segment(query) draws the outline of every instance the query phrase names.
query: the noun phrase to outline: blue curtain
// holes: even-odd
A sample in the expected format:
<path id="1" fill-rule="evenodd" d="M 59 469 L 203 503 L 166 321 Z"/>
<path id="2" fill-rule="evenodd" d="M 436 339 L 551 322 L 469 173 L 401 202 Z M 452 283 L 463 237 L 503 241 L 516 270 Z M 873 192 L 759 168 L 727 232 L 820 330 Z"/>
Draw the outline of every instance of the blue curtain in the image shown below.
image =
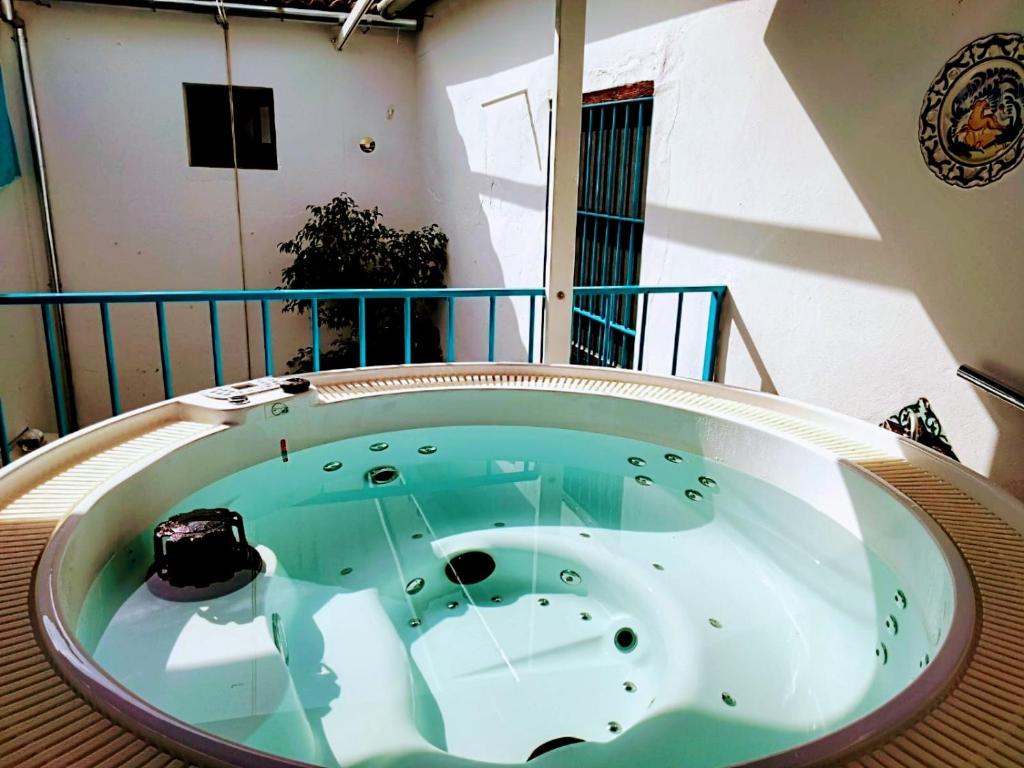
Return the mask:
<path id="1" fill-rule="evenodd" d="M 20 175 L 20 170 L 13 136 L 7 112 L 7 105 L 3 85 L 2 71 L 0 73 L 0 187 L 4 187 Z"/>

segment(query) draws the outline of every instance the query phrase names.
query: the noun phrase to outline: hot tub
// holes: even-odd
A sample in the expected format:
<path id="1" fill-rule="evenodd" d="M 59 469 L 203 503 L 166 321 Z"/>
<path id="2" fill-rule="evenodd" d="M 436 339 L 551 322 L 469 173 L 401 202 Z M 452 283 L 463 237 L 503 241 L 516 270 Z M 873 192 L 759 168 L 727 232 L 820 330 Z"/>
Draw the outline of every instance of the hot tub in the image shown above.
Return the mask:
<path id="1" fill-rule="evenodd" d="M 848 753 L 917 717 L 950 683 L 971 644 L 975 608 L 971 581 L 956 548 L 928 515 L 857 462 L 906 445 L 874 427 L 798 404 L 730 388 L 621 372 L 536 366 L 428 366 L 314 375 L 310 391 L 292 396 L 271 388 L 235 404 L 199 393 L 128 415 L 69 438 L 84 449 L 110 431 L 150 428 L 173 416 L 209 426 L 199 434 L 139 460 L 100 485 L 58 529 L 39 563 L 35 596 L 41 634 L 63 673 L 100 709 L 186 758 L 222 765 L 460 766 L 537 761 L 549 766 L 801 766 Z M 171 515 L 213 507 L 238 511 L 262 563 L 253 579 L 232 593 L 195 600 L 167 599 L 152 572 L 154 526 Z"/>

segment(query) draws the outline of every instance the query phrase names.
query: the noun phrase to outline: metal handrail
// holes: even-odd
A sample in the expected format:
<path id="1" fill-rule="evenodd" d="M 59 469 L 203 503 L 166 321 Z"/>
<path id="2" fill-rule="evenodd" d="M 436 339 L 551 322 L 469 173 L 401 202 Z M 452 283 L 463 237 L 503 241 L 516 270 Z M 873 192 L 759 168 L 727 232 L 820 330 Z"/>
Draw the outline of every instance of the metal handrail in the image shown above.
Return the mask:
<path id="1" fill-rule="evenodd" d="M 223 2 L 216 0 L 73 0 L 81 4 L 91 4 L 127 8 L 141 8 L 154 11 L 165 10 L 201 13 L 217 13 L 219 8 L 231 16 L 263 17 L 281 20 L 291 19 L 297 21 L 342 24 L 351 16 L 351 12 L 311 8 L 280 3 L 262 5 L 255 3 Z M 416 19 L 398 18 L 386 18 L 377 14 L 366 13 L 360 21 L 366 26 L 411 31 L 417 31 L 419 24 Z"/>
<path id="2" fill-rule="evenodd" d="M 116 416 L 122 409 L 116 350 L 110 308 L 112 304 L 152 304 L 156 317 L 164 395 L 169 400 L 174 394 L 166 305 L 177 303 L 207 304 L 209 315 L 211 348 L 215 386 L 224 384 L 219 304 L 257 302 L 261 304 L 265 376 L 273 376 L 272 302 L 309 302 L 312 370 L 320 371 L 320 301 L 358 301 L 358 322 L 359 366 L 367 365 L 367 302 L 378 300 L 403 301 L 404 363 L 412 363 L 412 301 L 426 298 L 446 302 L 447 326 L 445 362 L 456 362 L 455 326 L 457 301 L 467 299 L 488 299 L 487 362 L 496 360 L 497 298 L 522 298 L 529 301 L 528 362 L 534 362 L 537 331 L 537 298 L 541 299 L 541 317 L 545 310 L 545 288 L 477 288 L 258 290 L 86 292 L 56 293 L 0 293 L 0 306 L 38 306 L 41 312 L 49 371 L 59 434 L 64 435 L 75 429 L 64 385 L 70 373 L 60 357 L 56 316 L 64 305 L 96 305 L 99 310 L 111 411 Z M 635 296 L 642 300 L 642 319 L 637 329 L 617 328 L 633 336 L 640 350 L 635 369 L 642 369 L 647 326 L 647 306 L 650 295 L 677 294 L 677 306 L 672 371 L 676 374 L 681 332 L 680 318 L 685 294 L 708 294 L 710 298 L 702 373 L 703 380 L 712 380 L 716 364 L 721 309 L 726 286 L 706 286 L 609 286 L 573 288 L 576 295 L 603 296 L 607 302 L 618 296 Z M 3 428 L 0 410 L 0 434 Z"/>
<path id="3" fill-rule="evenodd" d="M 727 286 L 721 285 L 689 286 L 654 286 L 632 285 L 630 286 L 582 286 L 574 287 L 573 291 L 575 295 L 610 295 L 671 294 L 706 293 L 717 295 L 720 299 L 727 291 Z"/>
<path id="4" fill-rule="evenodd" d="M 75 304 L 120 303 L 183 302 L 285 301 L 318 299 L 325 300 L 340 300 L 366 298 L 386 299 L 407 298 L 455 298 L 532 296 L 537 297 L 545 295 L 544 288 L 442 288 L 386 289 L 321 289 L 299 290 L 278 289 L 262 290 L 223 290 L 104 292 L 28 293 L 12 293 L 0 294 L 0 305 Z"/>
<path id="5" fill-rule="evenodd" d="M 1005 384 L 994 379 L 966 365 L 961 365 L 957 371 L 957 375 L 978 387 L 984 391 L 1014 406 L 1020 410 L 1024 410 L 1024 394 L 1011 388 Z"/>

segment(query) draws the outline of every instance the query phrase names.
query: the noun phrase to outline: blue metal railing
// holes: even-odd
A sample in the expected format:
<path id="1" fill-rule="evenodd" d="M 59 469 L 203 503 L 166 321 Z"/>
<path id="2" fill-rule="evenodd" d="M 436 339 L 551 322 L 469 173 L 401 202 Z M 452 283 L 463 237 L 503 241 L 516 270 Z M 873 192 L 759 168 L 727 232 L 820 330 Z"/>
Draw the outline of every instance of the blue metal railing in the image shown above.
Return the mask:
<path id="1" fill-rule="evenodd" d="M 544 310 L 544 288 L 504 288 L 482 289 L 447 288 L 443 289 L 349 289 L 144 292 L 33 293 L 0 294 L 0 306 L 38 306 L 41 312 L 58 432 L 63 436 L 76 427 L 70 423 L 65 383 L 67 372 L 63 370 L 56 338 L 55 307 L 59 305 L 96 305 L 99 309 L 111 412 L 116 415 L 122 411 L 121 388 L 117 367 L 117 354 L 110 313 L 110 304 L 151 304 L 155 310 L 164 397 L 175 397 L 166 306 L 171 303 L 206 303 L 209 309 L 210 339 L 214 383 L 219 386 L 224 383 L 219 307 L 220 303 L 259 302 L 262 313 L 264 375 L 274 375 L 273 356 L 272 314 L 274 302 L 309 301 L 312 370 L 320 370 L 320 319 L 321 301 L 358 301 L 358 324 L 359 364 L 366 366 L 368 344 L 374 341 L 367 334 L 367 303 L 376 300 L 403 300 L 403 362 L 412 363 L 412 300 L 429 299 L 444 301 L 447 306 L 446 362 L 456 362 L 456 305 L 459 300 L 487 298 L 488 306 L 487 361 L 495 361 L 498 298 L 521 298 L 529 301 L 528 361 L 533 363 L 537 325 L 537 300 L 541 298 L 541 314 Z M 591 296 L 596 301 L 626 297 L 642 301 L 642 317 L 638 329 L 623 327 L 616 329 L 632 338 L 638 349 L 636 369 L 642 369 L 647 332 L 647 307 L 651 295 L 674 294 L 678 296 L 672 372 L 676 374 L 681 332 L 681 310 L 685 294 L 706 294 L 710 296 L 702 375 L 708 381 L 714 374 L 721 304 L 727 289 L 723 286 L 604 286 L 574 288 L 575 296 Z M 8 443 L 3 408 L 0 402 L 0 457 L 6 465 Z M 594 319 L 611 324 L 609 312 Z M 618 363 L 608 356 L 607 365 Z"/>
<path id="2" fill-rule="evenodd" d="M 637 351 L 636 361 L 632 367 L 642 371 L 647 334 L 648 306 L 652 295 L 672 294 L 677 296 L 671 375 L 676 376 L 678 369 L 680 344 L 682 331 L 682 310 L 686 294 L 707 294 L 709 298 L 708 318 L 705 333 L 705 346 L 702 365 L 702 381 L 712 381 L 717 362 L 718 337 L 722 306 L 727 290 L 727 286 L 708 286 L 618 286 L 574 287 L 574 298 L 587 296 L 603 297 L 606 306 L 619 297 L 641 297 L 641 321 L 638 329 L 614 323 L 611 319 L 611 313 L 606 311 L 599 315 L 591 314 L 574 302 L 573 312 L 605 325 L 605 331 L 602 336 L 604 348 L 600 358 L 605 365 L 616 365 L 616 360 L 611 348 L 611 328 L 635 340 Z"/>
<path id="3" fill-rule="evenodd" d="M 358 317 L 359 363 L 364 366 L 367 360 L 366 306 L 369 300 L 404 300 L 404 363 L 412 362 L 411 323 L 412 299 L 432 299 L 446 301 L 448 306 L 447 362 L 455 361 L 454 319 L 456 302 L 461 299 L 484 298 L 489 299 L 488 361 L 494 361 L 496 326 L 496 302 L 499 297 L 529 299 L 530 327 L 534 329 L 538 298 L 545 295 L 542 288 L 511 288 L 477 289 L 448 288 L 444 289 L 351 289 L 138 292 L 28 293 L 0 294 L 0 306 L 21 305 L 38 305 L 41 309 L 58 430 L 62 436 L 71 431 L 64 385 L 66 373 L 61 368 L 56 336 L 53 307 L 57 305 L 95 305 L 99 307 L 103 336 L 111 410 L 116 416 L 122 409 L 116 362 L 116 351 L 109 310 L 110 304 L 151 304 L 155 307 L 165 398 L 173 398 L 174 392 L 165 306 L 169 303 L 207 303 L 209 308 L 210 338 L 215 386 L 225 384 L 219 310 L 220 303 L 259 302 L 262 310 L 263 343 L 265 375 L 273 375 L 273 339 L 271 327 L 272 304 L 276 302 L 309 301 L 312 369 L 320 371 L 320 301 L 358 301 Z M 533 363 L 533 346 L 531 338 L 529 358 Z"/>

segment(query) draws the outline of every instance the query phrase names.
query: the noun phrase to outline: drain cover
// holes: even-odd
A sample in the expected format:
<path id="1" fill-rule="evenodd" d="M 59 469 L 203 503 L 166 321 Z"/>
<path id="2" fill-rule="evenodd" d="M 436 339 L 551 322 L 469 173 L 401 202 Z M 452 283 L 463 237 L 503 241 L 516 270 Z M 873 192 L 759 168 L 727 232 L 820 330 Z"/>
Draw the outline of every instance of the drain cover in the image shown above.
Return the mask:
<path id="1" fill-rule="evenodd" d="M 620 651 L 628 653 L 635 649 L 638 642 L 636 634 L 630 627 L 623 627 L 616 631 L 614 638 L 615 645 Z"/>
<path id="2" fill-rule="evenodd" d="M 391 483 L 398 479 L 399 475 L 399 471 L 395 467 L 388 465 L 373 468 L 368 471 L 366 476 L 369 482 L 373 485 L 383 485 Z"/>
<path id="3" fill-rule="evenodd" d="M 479 583 L 489 577 L 495 571 L 495 560 L 488 554 L 481 551 L 469 551 L 453 557 L 445 567 L 445 575 L 452 583 L 467 585 Z"/>
<path id="4" fill-rule="evenodd" d="M 582 743 L 585 741 L 579 738 L 565 736 L 567 737 L 560 737 L 547 741 L 536 747 L 527 759 L 528 762 L 546 753 L 562 747 L 578 743 Z"/>

